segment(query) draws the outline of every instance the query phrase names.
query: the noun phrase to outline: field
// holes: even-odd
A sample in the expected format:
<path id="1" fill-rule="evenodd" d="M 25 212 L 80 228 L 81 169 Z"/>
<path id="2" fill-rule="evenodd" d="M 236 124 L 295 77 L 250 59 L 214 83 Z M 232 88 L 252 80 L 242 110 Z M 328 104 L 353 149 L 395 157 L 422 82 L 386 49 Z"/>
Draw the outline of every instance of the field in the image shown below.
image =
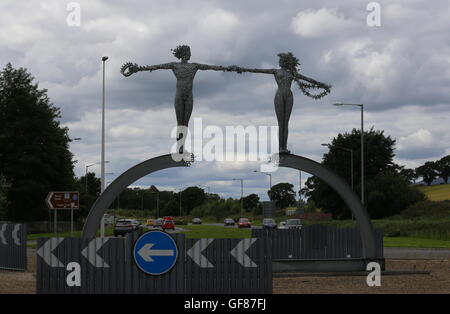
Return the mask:
<path id="1" fill-rule="evenodd" d="M 450 184 L 440 184 L 442 185 L 424 186 L 418 187 L 421 191 L 425 193 L 429 200 L 436 201 L 450 200 Z"/>

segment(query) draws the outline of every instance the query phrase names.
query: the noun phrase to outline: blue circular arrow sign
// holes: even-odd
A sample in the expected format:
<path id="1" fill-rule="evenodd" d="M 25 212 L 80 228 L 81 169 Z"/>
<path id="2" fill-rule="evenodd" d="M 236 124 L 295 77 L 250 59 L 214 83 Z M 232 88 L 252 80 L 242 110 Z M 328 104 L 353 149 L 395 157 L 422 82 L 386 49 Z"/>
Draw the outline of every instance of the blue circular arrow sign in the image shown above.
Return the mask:
<path id="1" fill-rule="evenodd" d="M 160 231 L 150 231 L 139 237 L 134 246 L 133 252 L 136 265 L 144 272 L 151 275 L 160 275 L 167 272 L 176 264 L 178 253 L 178 249 L 175 241 L 171 236 L 164 232 Z"/>

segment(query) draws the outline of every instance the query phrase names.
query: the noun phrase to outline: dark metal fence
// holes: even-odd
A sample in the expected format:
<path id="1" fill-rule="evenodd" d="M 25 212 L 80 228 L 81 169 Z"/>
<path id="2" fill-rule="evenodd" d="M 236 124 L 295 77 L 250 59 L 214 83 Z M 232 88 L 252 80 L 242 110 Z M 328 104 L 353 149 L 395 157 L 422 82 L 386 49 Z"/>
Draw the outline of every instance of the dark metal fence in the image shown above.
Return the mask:
<path id="1" fill-rule="evenodd" d="M 252 238 L 250 239 L 188 239 L 186 243 L 187 252 L 186 269 L 186 290 L 188 293 L 209 294 L 243 294 L 254 293 L 265 294 L 272 293 L 272 271 L 271 248 L 270 242 L 265 239 L 260 239 Z"/>
<path id="2" fill-rule="evenodd" d="M 111 293 L 153 293 L 157 294 L 210 293 L 230 294 L 235 293 L 272 293 L 271 246 L 266 239 L 229 239 L 213 240 L 209 239 L 185 240 L 184 235 L 173 235 L 178 247 L 178 260 L 174 267 L 168 272 L 162 275 L 156 276 L 147 275 L 138 268 L 134 261 L 132 250 L 138 235 L 130 235 L 125 238 L 98 238 L 94 239 L 64 238 L 39 239 L 37 248 L 37 293 L 66 294 Z M 68 281 L 73 270 L 73 262 L 79 263 L 80 267 L 81 278 L 79 286 L 69 286 Z M 209 243 L 208 247 L 201 246 L 205 243 Z M 251 284 L 241 282 L 251 280 Z M 206 263 L 201 256 L 209 260 Z M 203 265 L 209 266 L 204 269 Z"/>
<path id="3" fill-rule="evenodd" d="M 314 225 L 310 226 L 303 226 L 302 229 L 277 229 L 273 230 L 257 229 L 252 229 L 252 237 L 261 238 L 268 237 L 272 242 L 272 256 L 273 260 L 297 259 L 331 259 L 354 258 L 363 258 L 363 248 L 359 230 L 358 228 L 338 228 L 321 225 Z M 376 258 L 383 258 L 383 231 L 375 229 L 376 249 Z"/>
<path id="4" fill-rule="evenodd" d="M 27 228 L 25 224 L 0 224 L 0 269 L 19 270 L 27 270 Z"/>

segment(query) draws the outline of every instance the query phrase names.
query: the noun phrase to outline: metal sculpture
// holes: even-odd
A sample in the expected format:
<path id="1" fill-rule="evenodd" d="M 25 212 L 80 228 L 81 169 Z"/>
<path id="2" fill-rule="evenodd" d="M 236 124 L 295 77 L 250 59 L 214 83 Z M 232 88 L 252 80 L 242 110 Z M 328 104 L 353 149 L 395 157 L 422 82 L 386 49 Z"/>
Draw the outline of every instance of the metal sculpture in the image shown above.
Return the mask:
<path id="1" fill-rule="evenodd" d="M 301 91 L 307 96 L 316 99 L 320 99 L 329 93 L 331 89 L 331 86 L 300 74 L 297 70 L 300 65 L 299 61 L 291 52 L 278 54 L 280 69 L 252 69 L 235 66 L 233 66 L 231 70 L 238 73 L 247 72 L 269 74 L 273 74 L 278 87 L 274 100 L 276 114 L 279 127 L 279 153 L 290 153 L 287 148 L 288 130 L 288 126 L 293 104 L 293 95 L 291 89 L 291 85 L 293 81 L 296 81 Z M 316 94 L 312 94 L 308 91 L 311 89 L 323 89 L 323 92 Z"/>
<path id="2" fill-rule="evenodd" d="M 137 72 L 143 71 L 168 70 L 172 70 L 177 80 L 175 100 L 175 109 L 177 121 L 177 152 L 183 154 L 189 120 L 193 109 L 193 96 L 192 92 L 193 88 L 193 80 L 198 70 L 232 71 L 233 67 L 228 67 L 195 63 L 189 63 L 191 55 L 190 47 L 186 45 L 181 45 L 172 50 L 175 57 L 181 60 L 180 62 L 174 62 L 156 65 L 144 66 L 139 66 L 135 63 L 126 63 L 122 66 L 121 71 L 122 74 L 127 77 Z"/>

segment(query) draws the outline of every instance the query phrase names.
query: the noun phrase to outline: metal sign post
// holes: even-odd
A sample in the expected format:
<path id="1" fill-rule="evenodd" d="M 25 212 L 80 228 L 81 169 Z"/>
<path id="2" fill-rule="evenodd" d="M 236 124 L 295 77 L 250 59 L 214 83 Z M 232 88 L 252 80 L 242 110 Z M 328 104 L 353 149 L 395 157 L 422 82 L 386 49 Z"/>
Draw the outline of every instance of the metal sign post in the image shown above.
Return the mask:
<path id="1" fill-rule="evenodd" d="M 79 191 L 63 191 L 61 192 L 49 192 L 45 200 L 47 205 L 50 210 L 54 210 L 54 232 L 57 236 L 57 210 L 70 209 L 71 213 L 71 236 L 73 236 L 73 209 L 79 209 Z"/>

